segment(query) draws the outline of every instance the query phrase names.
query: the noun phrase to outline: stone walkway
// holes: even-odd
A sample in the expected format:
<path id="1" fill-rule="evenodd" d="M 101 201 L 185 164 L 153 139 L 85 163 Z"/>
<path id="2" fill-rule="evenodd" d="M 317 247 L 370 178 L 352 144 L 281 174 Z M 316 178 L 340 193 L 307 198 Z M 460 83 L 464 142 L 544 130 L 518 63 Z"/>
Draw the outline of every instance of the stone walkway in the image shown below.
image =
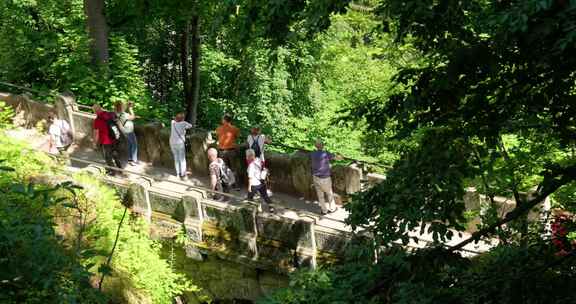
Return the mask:
<path id="1" fill-rule="evenodd" d="M 349 213 L 341 207 L 335 212 L 324 216 L 320 216 L 320 208 L 316 202 L 285 194 L 272 192 L 271 197 L 275 204 L 277 215 L 293 218 L 297 218 L 302 210 L 317 214 L 317 224 L 342 231 L 352 231 L 344 222 Z M 148 163 L 142 162 L 136 166 L 127 165 L 124 159 L 125 169 L 128 173 L 125 178 L 132 179 L 138 178 L 143 174 L 156 180 L 155 186 L 176 191 L 183 191 L 189 186 L 208 188 L 209 183 L 208 176 L 196 176 L 192 173 L 188 181 L 182 181 L 175 176 L 173 170 L 167 168 L 155 167 Z M 48 137 L 39 133 L 34 129 L 17 128 L 6 132 L 10 137 L 28 142 L 33 149 L 48 152 Z M 73 147 L 70 150 L 70 156 L 77 159 L 105 164 L 101 153 L 93 149 Z M 417 243 L 411 240 L 410 247 L 424 247 L 426 242 L 432 242 L 432 235 L 414 232 L 410 235 L 424 241 Z M 476 244 L 470 244 L 464 248 L 470 253 L 486 251 L 494 245 L 483 242 Z M 469 237 L 469 233 L 464 232 L 460 237 L 457 232 L 452 240 L 445 245 L 452 246 Z M 69 165 L 70 169 L 80 169 L 86 167 L 88 163 L 77 161 L 71 161 Z M 233 195 L 244 198 L 248 195 L 245 188 L 238 191 L 231 191 Z"/>

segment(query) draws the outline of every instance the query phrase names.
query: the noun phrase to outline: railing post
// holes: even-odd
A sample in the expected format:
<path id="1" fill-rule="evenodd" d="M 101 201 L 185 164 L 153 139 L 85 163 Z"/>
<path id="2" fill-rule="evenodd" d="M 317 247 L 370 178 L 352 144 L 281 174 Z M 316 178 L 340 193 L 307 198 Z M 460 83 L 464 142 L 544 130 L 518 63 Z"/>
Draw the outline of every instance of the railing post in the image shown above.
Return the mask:
<path id="1" fill-rule="evenodd" d="M 149 190 L 152 184 L 152 180 L 148 178 L 141 177 L 135 182 L 130 185 L 130 191 L 132 191 L 135 199 L 134 211 L 143 215 L 145 219 L 148 223 L 151 223 L 152 211 L 150 199 Z"/>

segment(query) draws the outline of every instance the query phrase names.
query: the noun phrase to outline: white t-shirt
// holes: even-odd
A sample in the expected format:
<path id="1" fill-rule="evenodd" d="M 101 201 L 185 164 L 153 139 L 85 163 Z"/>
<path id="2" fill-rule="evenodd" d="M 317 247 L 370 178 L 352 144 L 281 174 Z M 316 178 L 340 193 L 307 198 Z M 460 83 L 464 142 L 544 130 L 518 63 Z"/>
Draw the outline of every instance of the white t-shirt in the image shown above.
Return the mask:
<path id="1" fill-rule="evenodd" d="M 258 158 L 257 158 L 249 164 L 248 169 L 248 177 L 252 186 L 257 186 L 261 185 L 262 168 L 263 166 L 262 161 Z"/>
<path id="2" fill-rule="evenodd" d="M 170 145 L 184 145 L 185 143 L 186 134 L 186 130 L 192 128 L 193 126 L 189 123 L 185 121 L 175 122 L 177 121 L 173 120 L 171 122 L 171 126 Z"/>
<path id="3" fill-rule="evenodd" d="M 133 133 L 134 131 L 134 123 L 133 121 L 128 119 L 129 113 L 125 112 L 120 112 L 122 113 L 116 113 L 120 126 L 121 131 L 125 134 Z"/>
<path id="4" fill-rule="evenodd" d="M 251 134 L 249 134 L 247 140 L 248 148 L 251 149 L 254 142 L 256 141 L 260 148 L 260 150 L 261 154 L 259 158 L 262 160 L 265 160 L 264 155 L 265 135 L 261 134 L 255 136 Z"/>
<path id="5" fill-rule="evenodd" d="M 70 145 L 72 140 L 69 134 L 70 130 L 70 126 L 66 120 L 55 119 L 52 124 L 49 128 L 49 133 L 54 143 L 55 147 L 59 148 L 64 147 Z"/>

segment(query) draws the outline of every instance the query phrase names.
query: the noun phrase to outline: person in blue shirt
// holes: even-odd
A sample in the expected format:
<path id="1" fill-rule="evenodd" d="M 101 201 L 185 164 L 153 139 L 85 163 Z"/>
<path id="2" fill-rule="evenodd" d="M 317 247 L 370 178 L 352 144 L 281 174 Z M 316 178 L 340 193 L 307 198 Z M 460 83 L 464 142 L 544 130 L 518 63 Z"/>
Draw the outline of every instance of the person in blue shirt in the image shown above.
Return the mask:
<path id="1" fill-rule="evenodd" d="M 330 161 L 335 160 L 339 160 L 342 158 L 324 150 L 324 145 L 322 140 L 318 139 L 315 141 L 316 151 L 310 153 L 313 183 L 317 193 L 319 204 L 323 214 L 335 212 L 337 209 L 332 188 L 331 172 Z"/>

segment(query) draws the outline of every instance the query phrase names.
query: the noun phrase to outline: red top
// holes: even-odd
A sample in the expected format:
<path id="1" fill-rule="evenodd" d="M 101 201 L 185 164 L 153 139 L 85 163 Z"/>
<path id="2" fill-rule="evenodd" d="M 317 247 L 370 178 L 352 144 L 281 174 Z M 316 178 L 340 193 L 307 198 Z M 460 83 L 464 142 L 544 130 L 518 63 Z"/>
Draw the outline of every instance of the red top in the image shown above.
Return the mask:
<path id="1" fill-rule="evenodd" d="M 114 113 L 108 112 L 102 112 L 96 113 L 97 117 L 94 121 L 93 128 L 98 132 L 99 144 L 106 145 L 114 144 L 115 143 L 114 139 L 110 136 L 108 126 L 106 121 L 114 118 Z"/>

